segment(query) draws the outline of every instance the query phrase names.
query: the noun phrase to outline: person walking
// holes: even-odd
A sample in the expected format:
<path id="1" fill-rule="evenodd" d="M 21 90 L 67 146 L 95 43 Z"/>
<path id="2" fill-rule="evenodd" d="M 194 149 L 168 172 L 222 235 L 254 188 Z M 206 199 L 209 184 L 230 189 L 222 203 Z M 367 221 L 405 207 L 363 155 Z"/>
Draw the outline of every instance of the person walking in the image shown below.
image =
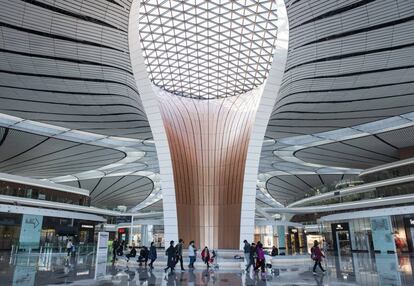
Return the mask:
<path id="1" fill-rule="evenodd" d="M 174 240 L 170 241 L 170 245 L 167 249 L 166 251 L 167 261 L 167 266 L 164 270 L 166 273 L 168 269 L 171 269 L 171 272 L 174 272 L 175 262 L 176 255 L 176 251 L 174 245 Z"/>
<path id="2" fill-rule="evenodd" d="M 311 249 L 311 258 L 314 262 L 313 270 L 313 274 L 315 275 L 317 274 L 316 269 L 317 266 L 320 266 L 319 267 L 324 274 L 326 272 L 323 268 L 321 264 L 323 258 L 325 257 L 319 247 L 319 243 L 316 239 L 314 242 L 314 246 Z"/>
<path id="3" fill-rule="evenodd" d="M 112 252 L 113 256 L 112 261 L 114 264 L 117 259 L 116 256 L 117 258 L 117 250 L 119 246 L 119 243 L 117 239 L 115 239 L 112 244 Z"/>
<path id="4" fill-rule="evenodd" d="M 262 273 L 265 273 L 265 256 L 262 243 L 259 241 L 257 244 L 256 250 L 257 258 L 256 266 L 254 269 L 256 272 L 260 267 Z"/>
<path id="5" fill-rule="evenodd" d="M 181 271 L 185 271 L 184 267 L 183 266 L 183 247 L 184 241 L 183 239 L 179 239 L 179 243 L 177 244 L 175 248 L 176 248 L 176 260 L 175 264 L 179 263 L 180 261 Z"/>
<path id="6" fill-rule="evenodd" d="M 194 267 L 194 263 L 196 259 L 196 248 L 194 244 L 196 242 L 192 241 L 191 241 L 188 248 L 188 253 L 190 261 L 188 267 L 192 269 L 196 269 Z"/>
<path id="7" fill-rule="evenodd" d="M 247 268 L 250 263 L 250 249 L 251 245 L 249 244 L 247 240 L 244 240 L 244 245 L 243 249 L 244 253 L 244 258 L 246 270 L 247 272 Z"/>
<path id="8" fill-rule="evenodd" d="M 255 243 L 252 242 L 250 247 L 249 256 L 249 263 L 246 267 L 246 272 L 248 272 L 249 271 L 251 266 L 255 267 L 255 262 L 256 248 Z"/>
<path id="9" fill-rule="evenodd" d="M 201 256 L 203 261 L 207 266 L 207 270 L 209 267 L 210 257 L 210 253 L 208 248 L 206 245 L 201 254 Z"/>
<path id="10" fill-rule="evenodd" d="M 153 263 L 157 258 L 157 254 L 156 249 L 154 245 L 154 242 L 151 242 L 150 248 L 149 251 L 149 257 L 150 261 L 149 265 L 150 269 L 154 269 L 153 264 Z"/>
<path id="11" fill-rule="evenodd" d="M 67 251 L 67 255 L 68 257 L 71 256 L 72 248 L 73 248 L 73 244 L 71 239 L 69 239 L 66 246 Z"/>

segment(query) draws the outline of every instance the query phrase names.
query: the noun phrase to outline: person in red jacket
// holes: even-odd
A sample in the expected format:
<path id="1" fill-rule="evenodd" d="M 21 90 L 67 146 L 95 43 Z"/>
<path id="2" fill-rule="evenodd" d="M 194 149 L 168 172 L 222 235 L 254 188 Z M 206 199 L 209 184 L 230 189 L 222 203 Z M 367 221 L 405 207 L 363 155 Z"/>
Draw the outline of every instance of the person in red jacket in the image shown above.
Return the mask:
<path id="1" fill-rule="evenodd" d="M 316 239 L 314 242 L 314 246 L 311 249 L 311 256 L 312 260 L 314 260 L 313 274 L 317 274 L 316 271 L 316 267 L 319 266 L 319 267 L 324 274 L 325 272 L 321 264 L 323 258 L 325 257 L 319 247 L 319 243 Z"/>
<path id="2" fill-rule="evenodd" d="M 203 261 L 207 266 L 207 270 L 209 267 L 210 257 L 210 253 L 208 248 L 206 245 L 205 247 L 201 253 L 201 256 Z"/>

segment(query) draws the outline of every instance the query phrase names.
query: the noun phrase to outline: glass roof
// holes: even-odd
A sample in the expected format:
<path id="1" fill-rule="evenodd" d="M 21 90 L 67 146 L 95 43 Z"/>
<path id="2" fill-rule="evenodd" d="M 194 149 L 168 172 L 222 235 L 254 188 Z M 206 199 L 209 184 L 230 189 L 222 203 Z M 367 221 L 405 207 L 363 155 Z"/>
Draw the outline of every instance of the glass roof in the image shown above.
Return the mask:
<path id="1" fill-rule="evenodd" d="M 272 63 L 277 31 L 276 22 L 276 1 L 171 1 L 145 0 L 141 2 L 139 25 L 142 49 L 149 76 L 153 84 L 171 93 L 181 96 L 202 99 L 209 99 L 233 96 L 247 92 L 262 84 L 267 77 Z"/>

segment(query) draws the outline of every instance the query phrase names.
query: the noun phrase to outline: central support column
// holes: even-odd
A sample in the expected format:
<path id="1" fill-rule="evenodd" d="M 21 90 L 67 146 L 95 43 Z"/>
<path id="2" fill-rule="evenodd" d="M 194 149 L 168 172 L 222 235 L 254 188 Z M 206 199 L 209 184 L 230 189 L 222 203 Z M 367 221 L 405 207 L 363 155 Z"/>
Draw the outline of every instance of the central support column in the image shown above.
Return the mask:
<path id="1" fill-rule="evenodd" d="M 175 240 L 181 237 L 187 242 L 194 239 L 197 245 L 219 248 L 241 249 L 243 239 L 252 240 L 254 235 L 256 188 L 261 149 L 267 125 L 283 78 L 287 59 L 289 28 L 284 0 L 277 1 L 277 37 L 273 54 L 272 66 L 266 80 L 258 90 L 249 91 L 242 95 L 219 99 L 192 99 L 170 94 L 151 84 L 140 44 L 139 22 L 141 1 L 134 0 L 131 6 L 128 37 L 129 37 L 131 61 L 137 87 L 151 127 L 159 161 L 162 189 L 165 236 L 166 241 Z M 185 65 L 194 65 L 194 61 L 188 59 L 189 51 L 176 50 L 163 38 L 146 42 L 152 49 L 153 55 L 147 55 L 152 64 L 158 65 L 153 71 L 152 78 L 156 74 L 166 72 L 167 85 L 176 91 L 173 81 L 186 87 L 184 91 L 191 94 L 191 89 L 187 77 L 192 74 L 193 69 L 178 75 L 174 64 L 165 66 L 165 60 L 175 59 L 171 52 L 176 53 Z M 143 33 L 149 37 L 162 32 L 162 26 L 147 20 L 145 28 L 151 26 L 156 30 Z M 206 88 L 214 83 L 208 75 Z M 182 75 L 186 78 L 186 82 L 177 81 Z M 163 14 L 163 18 L 167 23 L 171 20 Z M 258 41 L 247 40 L 252 44 Z M 238 56 L 232 55 L 230 61 Z M 154 4 L 153 9 L 160 11 Z M 235 78 L 243 79 L 236 74 Z M 156 55 L 161 51 L 164 55 Z M 245 70 L 242 66 L 238 71 Z M 251 29 L 256 31 L 256 25 Z M 230 33 L 235 27 L 230 27 Z M 193 45 L 200 45 L 199 41 Z"/>
<path id="2" fill-rule="evenodd" d="M 187 242 L 195 239 L 197 246 L 204 247 L 226 249 L 239 249 L 241 209 L 246 158 L 251 131 L 262 89 L 257 89 L 241 95 L 222 99 L 202 100 L 180 97 L 158 89 L 160 108 L 169 144 L 172 161 L 177 209 L 178 228 L 179 236 Z"/>

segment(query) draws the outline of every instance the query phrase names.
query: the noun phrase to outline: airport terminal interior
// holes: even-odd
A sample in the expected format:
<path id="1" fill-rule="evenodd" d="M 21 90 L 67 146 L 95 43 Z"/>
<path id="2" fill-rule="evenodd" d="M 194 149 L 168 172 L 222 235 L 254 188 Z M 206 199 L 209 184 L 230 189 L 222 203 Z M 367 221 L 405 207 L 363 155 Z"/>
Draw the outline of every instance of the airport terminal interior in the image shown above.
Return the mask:
<path id="1" fill-rule="evenodd" d="M 414 284 L 414 0 L 42 0 L 0 0 L 0 286 L 73 285 L 126 285 L 268 285 L 405 286 Z"/>

